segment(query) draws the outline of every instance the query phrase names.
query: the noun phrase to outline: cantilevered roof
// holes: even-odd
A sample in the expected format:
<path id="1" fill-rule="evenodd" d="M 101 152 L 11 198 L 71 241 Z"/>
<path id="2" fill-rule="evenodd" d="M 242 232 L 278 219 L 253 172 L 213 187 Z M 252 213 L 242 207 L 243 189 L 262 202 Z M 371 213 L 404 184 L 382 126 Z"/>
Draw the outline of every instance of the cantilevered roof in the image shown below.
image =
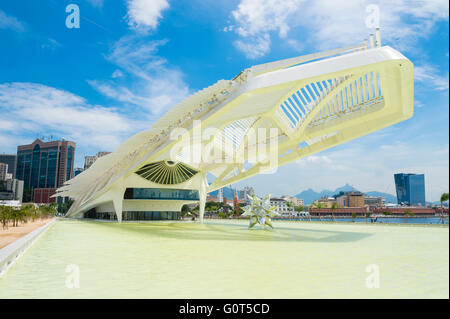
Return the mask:
<path id="1" fill-rule="evenodd" d="M 246 143 L 250 129 L 265 128 L 276 128 L 278 132 L 276 137 L 278 144 L 278 166 L 282 165 L 407 119 L 413 115 L 413 64 L 399 52 L 388 46 L 368 47 L 367 42 L 359 45 L 258 65 L 244 70 L 231 80 L 222 80 L 192 95 L 171 109 L 148 129 L 129 138 L 112 153 L 100 158 L 88 169 L 66 183 L 54 196 L 68 196 L 76 200 L 70 211 L 78 211 L 88 206 L 89 202 L 104 193 L 119 180 L 134 173 L 146 165 L 168 160 L 174 160 L 170 156 L 176 141 L 170 139 L 170 133 L 177 128 L 184 128 L 190 135 L 196 124 L 195 120 L 201 120 L 202 128 L 218 128 L 214 141 L 227 141 L 231 147 L 226 150 L 221 142 L 213 144 L 213 149 L 227 152 L 231 149 L 244 157 L 244 163 L 249 161 L 244 152 L 248 147 Z M 217 178 L 209 187 L 208 192 L 260 173 L 263 166 L 261 162 L 252 166 L 231 162 L 217 163 L 193 162 L 180 151 L 176 159 L 196 171 L 211 174 Z M 202 147 L 202 153 L 211 151 Z M 166 180 L 162 177 L 155 180 Z"/>

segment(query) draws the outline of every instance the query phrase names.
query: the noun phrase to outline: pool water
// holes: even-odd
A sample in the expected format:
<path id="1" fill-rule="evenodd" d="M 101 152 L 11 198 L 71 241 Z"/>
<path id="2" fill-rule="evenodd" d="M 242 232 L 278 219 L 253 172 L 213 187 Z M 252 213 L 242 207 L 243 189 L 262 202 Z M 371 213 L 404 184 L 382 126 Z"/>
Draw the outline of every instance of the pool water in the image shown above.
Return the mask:
<path id="1" fill-rule="evenodd" d="M 57 220 L 9 270 L 0 280 L 0 298 L 449 298 L 449 226 L 383 225 L 348 223 L 281 222 L 275 220 L 273 230 L 248 229 L 246 220 L 208 221 L 204 224 L 186 222 L 116 223 L 70 220 Z M 366 281 L 369 276 L 376 276 L 380 287 L 367 288 Z"/>

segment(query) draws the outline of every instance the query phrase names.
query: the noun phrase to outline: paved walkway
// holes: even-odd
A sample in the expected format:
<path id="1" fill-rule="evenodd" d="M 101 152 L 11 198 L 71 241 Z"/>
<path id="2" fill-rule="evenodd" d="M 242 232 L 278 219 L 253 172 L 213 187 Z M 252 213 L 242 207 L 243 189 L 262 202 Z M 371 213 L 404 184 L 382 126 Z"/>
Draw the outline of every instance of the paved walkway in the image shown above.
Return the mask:
<path id="1" fill-rule="evenodd" d="M 26 235 L 36 229 L 44 225 L 53 219 L 46 219 L 42 220 L 40 219 L 33 222 L 31 220 L 27 223 L 19 223 L 19 227 L 12 227 L 10 224 L 7 229 L 3 229 L 0 224 L 0 249 L 8 245 L 18 239 Z"/>

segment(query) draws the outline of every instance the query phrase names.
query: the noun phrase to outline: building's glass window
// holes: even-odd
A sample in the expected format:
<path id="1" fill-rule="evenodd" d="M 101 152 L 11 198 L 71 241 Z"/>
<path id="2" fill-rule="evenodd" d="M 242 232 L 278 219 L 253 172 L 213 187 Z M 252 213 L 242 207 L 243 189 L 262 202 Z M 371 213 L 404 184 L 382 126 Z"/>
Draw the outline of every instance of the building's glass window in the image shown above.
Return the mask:
<path id="1" fill-rule="evenodd" d="M 122 220 L 137 220 L 135 221 L 142 220 L 177 220 L 181 219 L 181 213 L 177 211 L 123 211 L 122 214 Z M 102 219 L 115 220 L 117 219 L 115 212 L 96 212 L 95 208 L 84 213 L 84 218 Z"/>
<path id="2" fill-rule="evenodd" d="M 124 199 L 143 199 L 166 200 L 199 200 L 199 194 L 197 190 L 177 189 L 148 188 L 127 188 L 124 195 Z"/>
<path id="3" fill-rule="evenodd" d="M 48 153 L 48 160 L 47 187 L 50 188 L 54 188 L 55 186 L 55 182 L 57 167 L 57 150 L 53 150 Z"/>
<path id="4" fill-rule="evenodd" d="M 24 178 L 25 157 L 26 156 L 19 153 L 18 152 L 18 157 L 16 174 L 16 178 L 19 180 L 23 180 Z"/>
<path id="5" fill-rule="evenodd" d="M 24 164 L 24 188 L 30 187 L 31 160 L 32 155 L 31 153 L 25 155 Z"/>
<path id="6" fill-rule="evenodd" d="M 47 168 L 47 152 L 42 152 L 41 155 L 40 164 L 39 183 L 39 187 L 41 188 L 45 188 L 46 186 Z"/>
<path id="7" fill-rule="evenodd" d="M 38 187 L 39 183 L 39 177 L 40 157 L 40 148 L 39 144 L 36 144 L 33 150 L 32 162 L 31 171 L 31 187 Z"/>
<path id="8" fill-rule="evenodd" d="M 66 179 L 67 180 L 69 180 L 71 177 L 72 166 L 73 152 L 73 147 L 71 146 L 68 147 L 67 161 Z"/>

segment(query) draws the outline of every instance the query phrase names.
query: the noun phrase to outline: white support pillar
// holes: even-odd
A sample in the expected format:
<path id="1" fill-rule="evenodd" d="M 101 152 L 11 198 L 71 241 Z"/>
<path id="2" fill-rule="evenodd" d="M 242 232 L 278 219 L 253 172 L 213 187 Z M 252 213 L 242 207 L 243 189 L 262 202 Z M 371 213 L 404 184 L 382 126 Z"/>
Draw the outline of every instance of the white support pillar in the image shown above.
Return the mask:
<path id="1" fill-rule="evenodd" d="M 122 183 L 118 185 L 114 185 L 111 189 L 111 193 L 113 197 L 112 199 L 115 212 L 117 219 L 117 220 L 120 224 L 122 221 L 123 200 L 125 190 Z"/>
<path id="2" fill-rule="evenodd" d="M 115 213 L 117 217 L 118 222 L 121 223 L 122 221 L 122 214 L 123 202 L 123 198 L 121 197 L 115 197 L 113 200 L 113 202 Z"/>
<path id="3" fill-rule="evenodd" d="M 200 198 L 199 205 L 199 215 L 200 223 L 203 223 L 204 219 L 204 214 L 206 202 L 207 189 L 208 185 L 205 173 L 202 173 L 202 178 L 199 193 L 199 200 Z"/>

